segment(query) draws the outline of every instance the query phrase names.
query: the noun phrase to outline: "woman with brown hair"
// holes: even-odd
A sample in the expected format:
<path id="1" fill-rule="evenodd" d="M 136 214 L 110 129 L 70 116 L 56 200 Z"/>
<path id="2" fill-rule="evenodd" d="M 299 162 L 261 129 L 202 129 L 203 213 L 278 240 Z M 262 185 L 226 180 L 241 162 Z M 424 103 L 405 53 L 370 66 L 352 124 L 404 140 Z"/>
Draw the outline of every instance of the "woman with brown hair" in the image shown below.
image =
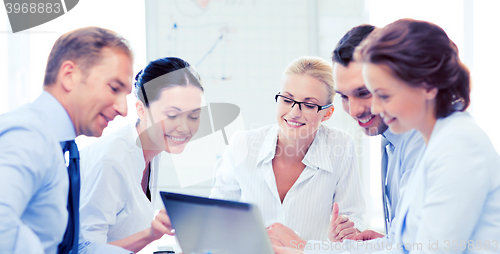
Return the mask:
<path id="1" fill-rule="evenodd" d="M 470 104 L 470 77 L 469 70 L 459 59 L 457 47 L 440 27 L 428 22 L 405 19 L 401 19 L 387 26 L 374 34 L 359 50 L 361 58 L 364 63 L 363 74 L 368 88 L 373 94 L 372 113 L 381 115 L 384 121 L 394 133 L 402 133 L 415 128 L 421 133 L 426 144 L 417 162 L 397 213 L 396 227 L 396 243 L 436 244 L 437 251 L 475 252 L 489 242 L 492 250 L 499 250 L 500 220 L 500 159 L 487 135 L 474 121 L 472 117 L 465 111 Z M 458 229 L 454 225 L 461 225 Z"/>

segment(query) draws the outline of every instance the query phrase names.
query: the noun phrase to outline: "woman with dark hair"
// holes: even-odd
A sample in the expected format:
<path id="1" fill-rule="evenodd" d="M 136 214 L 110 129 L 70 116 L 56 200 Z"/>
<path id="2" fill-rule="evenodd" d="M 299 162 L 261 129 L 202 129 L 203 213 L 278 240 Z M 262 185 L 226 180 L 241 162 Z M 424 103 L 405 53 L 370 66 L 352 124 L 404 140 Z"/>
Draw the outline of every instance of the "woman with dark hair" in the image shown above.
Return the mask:
<path id="1" fill-rule="evenodd" d="M 181 153 L 189 141 L 198 130 L 203 91 L 198 75 L 188 63 L 179 58 L 167 57 L 150 62 L 136 77 L 135 92 L 137 99 L 136 105 L 138 120 L 136 124 L 128 125 L 105 137 L 101 138 L 81 151 L 81 175 L 82 179 L 80 211 L 81 236 L 80 243 L 86 242 L 109 243 L 136 252 L 152 241 L 158 239 L 166 233 L 172 234 L 169 220 L 164 208 L 153 221 L 155 195 L 149 190 L 156 186 L 158 170 L 159 154 L 163 151 L 170 153 Z"/>
<path id="2" fill-rule="evenodd" d="M 392 132 L 398 134 L 415 129 L 421 133 L 426 144 L 421 150 L 401 197 L 394 220 L 395 230 L 395 241 L 378 249 L 387 252 L 405 253 L 410 252 L 432 253 L 436 252 L 473 253 L 483 250 L 496 253 L 500 252 L 500 158 L 486 134 L 466 111 L 470 101 L 470 75 L 468 70 L 458 57 L 457 47 L 440 27 L 428 22 L 406 19 L 402 19 L 390 24 L 378 31 L 374 31 L 356 51 L 356 55 L 363 63 L 363 77 L 367 87 L 373 95 L 371 110 L 373 114 L 380 114 Z M 375 247 L 357 243 L 354 252 L 359 253 L 376 251 Z M 276 247 L 277 253 L 300 253 L 300 251 Z"/>

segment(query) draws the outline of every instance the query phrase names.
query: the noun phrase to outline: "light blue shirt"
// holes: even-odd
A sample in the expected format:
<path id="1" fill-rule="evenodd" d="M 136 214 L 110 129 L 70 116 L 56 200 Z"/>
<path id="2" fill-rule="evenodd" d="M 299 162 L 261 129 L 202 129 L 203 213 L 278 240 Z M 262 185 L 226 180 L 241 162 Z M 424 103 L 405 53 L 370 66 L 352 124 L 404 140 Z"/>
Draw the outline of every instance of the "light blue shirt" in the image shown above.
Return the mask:
<path id="1" fill-rule="evenodd" d="M 61 146 L 59 142 L 75 139 L 75 131 L 72 123 L 67 113 L 60 103 L 49 93 L 44 92 L 33 102 L 0 116 L 0 188 L 0 253 L 10 253 L 31 254 L 42 253 L 53 254 L 57 252 L 57 247 L 62 240 L 67 224 L 68 177 Z"/>
<path id="2" fill-rule="evenodd" d="M 68 176 L 60 142 L 75 139 L 76 135 L 74 127 L 69 116 L 63 106 L 49 92 L 43 92 L 34 102 L 0 116 L 0 171 L 2 175 L 0 179 L 0 253 L 27 254 L 55 254 L 65 232 L 68 219 L 67 205 L 69 189 Z M 80 253 L 132 253 L 121 248 L 109 245 L 86 242 L 80 244 Z"/>
<path id="3" fill-rule="evenodd" d="M 386 194 L 386 198 L 389 208 L 389 218 L 385 218 L 389 221 L 389 231 L 386 237 L 391 242 L 394 236 L 393 228 L 391 225 L 396 213 L 396 209 L 402 193 L 407 184 L 410 173 L 414 166 L 417 158 L 420 152 L 425 146 L 422 136 L 418 131 L 414 130 L 398 135 L 398 134 L 391 133 L 389 129 L 382 134 L 390 142 L 387 146 L 388 162 L 387 172 L 385 182 Z"/>

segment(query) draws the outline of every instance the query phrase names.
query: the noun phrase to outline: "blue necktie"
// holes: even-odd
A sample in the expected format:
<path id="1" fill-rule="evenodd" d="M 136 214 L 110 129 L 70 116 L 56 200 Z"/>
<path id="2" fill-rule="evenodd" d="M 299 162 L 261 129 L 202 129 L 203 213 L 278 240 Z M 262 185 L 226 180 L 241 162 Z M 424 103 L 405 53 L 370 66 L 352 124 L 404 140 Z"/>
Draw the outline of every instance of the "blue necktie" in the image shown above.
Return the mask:
<path id="1" fill-rule="evenodd" d="M 64 233 L 63 241 L 58 245 L 58 254 L 66 254 L 72 252 L 72 254 L 78 254 L 79 221 L 79 204 L 80 186 L 79 155 L 78 148 L 74 140 L 70 140 L 72 141 L 60 142 L 63 149 L 63 154 L 67 151 L 69 151 L 69 163 L 68 167 L 69 185 L 69 191 L 67 208 L 68 210 L 68 222 L 65 234 Z"/>
<path id="2" fill-rule="evenodd" d="M 382 136 L 381 145 L 381 154 L 382 160 L 381 169 L 382 191 L 383 207 L 384 211 L 385 223 L 384 222 L 386 234 L 388 234 L 389 226 L 390 219 L 389 210 L 387 199 L 386 186 L 385 184 L 387 176 L 388 158 L 386 147 L 389 142 L 386 138 Z"/>

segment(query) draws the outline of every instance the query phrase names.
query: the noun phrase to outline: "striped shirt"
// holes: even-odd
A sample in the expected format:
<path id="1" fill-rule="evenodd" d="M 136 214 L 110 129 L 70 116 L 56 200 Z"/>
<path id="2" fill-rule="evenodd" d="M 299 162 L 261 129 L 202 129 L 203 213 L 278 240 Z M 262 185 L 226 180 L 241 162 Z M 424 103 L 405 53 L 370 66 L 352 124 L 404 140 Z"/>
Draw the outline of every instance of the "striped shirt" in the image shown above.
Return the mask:
<path id="1" fill-rule="evenodd" d="M 295 231 L 304 239 L 327 239 L 327 233 L 334 201 L 339 204 L 340 215 L 348 215 L 350 219 L 361 232 L 364 228 L 362 216 L 365 212 L 365 205 L 361 190 L 354 140 L 345 132 L 320 125 L 313 141 L 302 161 L 306 167 L 286 195 L 282 204 L 279 196 L 271 161 L 275 155 L 279 126 L 275 124 L 257 129 L 234 134 L 222 158 L 217 161 L 215 184 L 209 197 L 221 199 L 245 202 L 254 204 L 259 208 L 265 227 L 277 222 L 281 223 Z"/>

